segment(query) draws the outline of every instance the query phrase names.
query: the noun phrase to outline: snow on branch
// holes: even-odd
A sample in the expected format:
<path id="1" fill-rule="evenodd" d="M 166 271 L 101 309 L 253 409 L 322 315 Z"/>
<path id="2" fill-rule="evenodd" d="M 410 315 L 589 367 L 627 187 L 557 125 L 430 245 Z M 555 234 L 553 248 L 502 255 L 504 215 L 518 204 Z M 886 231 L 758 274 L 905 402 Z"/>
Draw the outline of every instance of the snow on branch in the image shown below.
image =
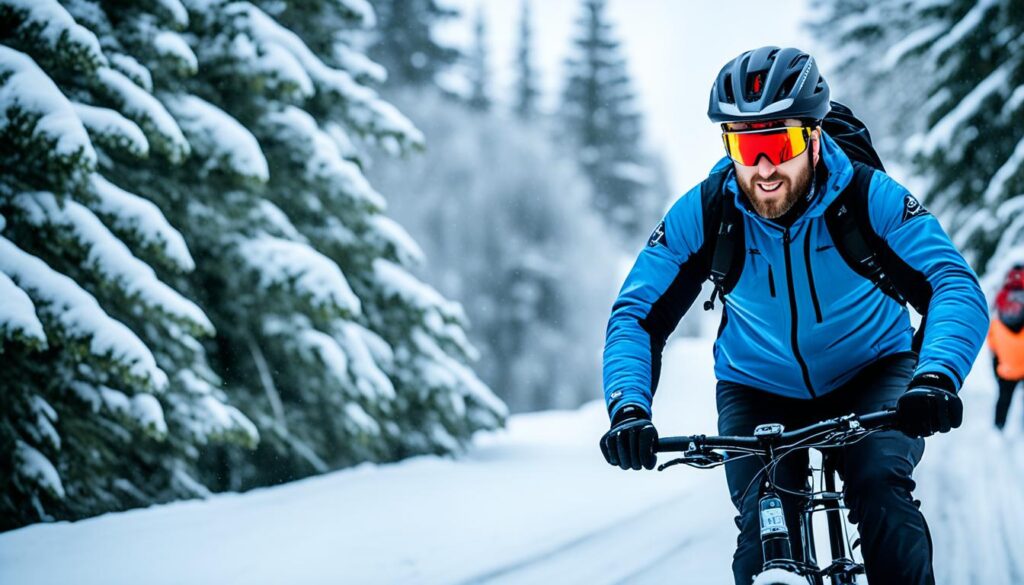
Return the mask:
<path id="1" fill-rule="evenodd" d="M 1015 176 L 1021 176 L 1021 170 L 1024 165 L 1024 139 L 1021 139 L 1017 144 L 1014 150 L 1009 157 L 997 171 L 993 176 L 983 196 L 983 200 L 987 205 L 992 205 L 996 204 L 1009 188 L 1011 183 L 1011 179 Z"/>
<path id="2" fill-rule="evenodd" d="M 359 51 L 354 50 L 344 43 L 336 42 L 333 49 L 334 57 L 343 69 L 349 72 L 358 79 L 378 83 L 384 83 L 387 79 L 387 70 L 381 65 L 375 62 Z"/>
<path id="3" fill-rule="evenodd" d="M 108 217 L 115 228 L 132 233 L 144 243 L 161 250 L 181 271 L 190 272 L 195 269 L 195 263 L 180 232 L 170 225 L 160 209 L 150 201 L 122 189 L 96 173 L 91 176 L 91 185 L 97 200 L 94 210 Z"/>
<path id="4" fill-rule="evenodd" d="M 9 127 L 18 115 L 36 117 L 31 133 L 32 136 L 53 143 L 52 155 L 70 161 L 80 159 L 82 165 L 91 170 L 96 165 L 96 155 L 87 133 L 71 104 L 49 77 L 36 64 L 32 59 L 23 53 L 0 45 L 0 78 L 3 82 L 0 91 L 0 136 L 6 136 Z"/>
<path id="5" fill-rule="evenodd" d="M 422 146 L 424 140 L 419 130 L 394 107 L 380 99 L 372 89 L 361 85 L 346 71 L 328 66 L 293 32 L 280 25 L 272 18 L 255 6 L 247 2 L 234 2 L 224 8 L 225 13 L 238 19 L 256 41 L 264 46 L 278 45 L 292 54 L 311 77 L 319 90 L 339 98 L 344 107 L 348 120 L 361 132 L 380 139 L 385 147 L 393 151 Z"/>
<path id="6" fill-rule="evenodd" d="M 345 386 L 349 384 L 348 369 L 348 357 L 339 345 L 330 335 L 315 329 L 307 329 L 297 332 L 296 337 L 304 352 L 315 354 L 324 365 L 326 371 L 336 383 Z"/>
<path id="7" fill-rule="evenodd" d="M 184 160 L 190 152 L 190 146 L 177 123 L 160 102 L 150 93 L 119 71 L 108 67 L 98 70 L 99 89 L 115 102 L 123 113 L 137 122 L 150 138 L 150 142 L 173 163 L 178 163 Z"/>
<path id="8" fill-rule="evenodd" d="M 41 323 L 36 315 L 35 307 L 28 295 L 12 281 L 8 275 L 0 270 L 0 299 L 4 299 L 0 306 L 0 341 L 22 337 L 41 348 L 46 347 L 46 337 Z"/>
<path id="9" fill-rule="evenodd" d="M 78 103 L 72 103 L 75 113 L 99 145 L 129 153 L 134 156 L 141 158 L 146 157 L 149 152 L 149 144 L 144 134 L 137 124 L 126 118 L 114 110 Z"/>
<path id="10" fill-rule="evenodd" d="M 0 271 L 10 276 L 17 285 L 35 299 L 38 312 L 71 339 L 87 341 L 90 353 L 96 357 L 112 359 L 126 369 L 130 375 L 145 381 L 156 390 L 162 390 L 168 383 L 166 374 L 158 367 L 152 354 L 145 344 L 128 328 L 105 313 L 94 297 L 68 277 L 53 270 L 41 260 L 23 251 L 6 238 L 0 237 Z"/>
<path id="11" fill-rule="evenodd" d="M 313 117 L 300 108 L 290 106 L 281 111 L 267 115 L 266 124 L 277 139 L 288 143 L 294 155 L 304 162 L 308 180 L 320 182 L 327 193 L 348 198 L 361 205 L 368 206 L 375 210 L 383 210 L 386 206 L 386 202 L 382 196 L 373 189 L 358 166 L 343 157 L 336 140 L 330 135 L 320 129 Z"/>
<path id="12" fill-rule="evenodd" d="M 76 71 L 91 72 L 106 66 L 108 62 L 94 33 L 79 24 L 57 0 L 0 0 L 0 21 L 7 25 L 16 23 L 14 33 L 30 42 L 36 42 L 46 50 L 48 58 L 64 62 Z"/>
<path id="13" fill-rule="evenodd" d="M 198 61 L 196 56 L 182 36 L 172 31 L 163 30 L 155 34 L 152 42 L 155 49 L 158 54 L 176 63 L 177 68 L 183 75 L 194 75 L 198 70 Z"/>
<path id="14" fill-rule="evenodd" d="M 401 264 L 411 266 L 421 266 L 425 260 L 425 255 L 419 246 L 402 226 L 395 221 L 381 214 L 374 214 L 367 220 L 373 231 L 373 235 L 381 239 L 384 244 L 391 247 L 395 256 Z"/>
<path id="15" fill-rule="evenodd" d="M 299 295 L 310 299 L 315 306 L 325 308 L 334 307 L 352 314 L 360 314 L 362 304 L 353 292 L 340 268 L 330 259 L 306 244 L 263 235 L 238 243 L 238 250 L 247 264 L 258 273 L 262 287 L 292 286 Z"/>
<path id="16" fill-rule="evenodd" d="M 268 164 L 257 140 L 244 126 L 224 111 L 206 101 L 191 95 L 175 95 L 164 98 L 168 106 L 174 113 L 189 136 L 191 142 L 199 155 L 206 159 L 204 170 L 209 171 L 215 168 L 222 168 L 241 177 L 265 183 L 269 178 Z"/>
<path id="17" fill-rule="evenodd" d="M 939 62 L 944 54 L 951 48 L 960 44 L 964 38 L 983 22 L 987 12 L 998 5 L 999 0 L 978 0 L 976 4 L 965 14 L 963 18 L 942 37 L 938 39 L 929 51 L 932 59 Z"/>
<path id="18" fill-rule="evenodd" d="M 152 92 L 153 88 L 152 75 L 148 68 L 140 63 L 133 56 L 114 52 L 110 52 L 109 59 L 112 67 L 123 74 L 136 84 L 148 92 Z"/>
<path id="19" fill-rule="evenodd" d="M 881 60 L 874 65 L 874 71 L 887 71 L 898 65 L 904 57 L 932 41 L 946 30 L 944 23 L 936 22 L 921 28 L 909 34 L 901 40 L 890 47 Z"/>
<path id="20" fill-rule="evenodd" d="M 960 101 L 956 106 L 934 125 L 930 131 L 923 137 L 918 134 L 909 146 L 912 152 L 924 154 L 929 156 L 940 150 L 947 148 L 956 130 L 969 119 L 977 114 L 984 100 L 995 93 L 1006 89 L 1011 69 L 1009 62 L 995 70 Z"/>
<path id="21" fill-rule="evenodd" d="M 29 480 L 56 498 L 61 499 L 65 498 L 65 491 L 59 474 L 48 458 L 39 451 L 21 440 L 16 440 L 14 454 L 15 468 L 17 475 Z"/>
<path id="22" fill-rule="evenodd" d="M 338 327 L 338 336 L 350 360 L 350 369 L 355 378 L 356 385 L 364 397 L 373 400 L 393 400 L 396 396 L 396 391 L 390 379 L 381 368 L 380 363 L 389 364 L 393 359 L 393 352 L 385 341 L 372 332 L 355 323 L 347 322 Z"/>
<path id="23" fill-rule="evenodd" d="M 135 257 L 128 249 L 88 208 L 68 198 L 61 207 L 53 194 L 42 192 L 20 194 L 13 199 L 13 204 L 25 213 L 25 218 L 29 223 L 40 227 L 50 224 L 65 228 L 88 253 L 87 263 L 92 265 L 107 278 L 116 283 L 128 296 L 136 296 L 146 306 L 189 324 L 194 329 L 207 334 L 214 332 L 213 324 L 198 306 L 158 279 L 152 268 Z"/>

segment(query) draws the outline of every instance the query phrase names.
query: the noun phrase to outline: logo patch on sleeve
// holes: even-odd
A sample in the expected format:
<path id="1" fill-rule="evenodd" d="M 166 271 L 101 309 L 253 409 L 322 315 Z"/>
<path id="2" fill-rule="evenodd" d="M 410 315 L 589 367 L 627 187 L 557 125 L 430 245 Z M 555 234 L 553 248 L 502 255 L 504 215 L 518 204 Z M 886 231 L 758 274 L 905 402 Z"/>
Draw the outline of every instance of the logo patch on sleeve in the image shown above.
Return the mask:
<path id="1" fill-rule="evenodd" d="M 652 233 L 647 244 L 649 248 L 659 244 L 667 247 L 667 241 L 665 231 L 665 226 L 664 221 L 661 221 Z"/>
<path id="2" fill-rule="evenodd" d="M 904 203 L 904 208 L 902 218 L 903 222 L 918 216 L 925 215 L 929 213 L 914 196 L 909 194 L 905 196 Z"/>

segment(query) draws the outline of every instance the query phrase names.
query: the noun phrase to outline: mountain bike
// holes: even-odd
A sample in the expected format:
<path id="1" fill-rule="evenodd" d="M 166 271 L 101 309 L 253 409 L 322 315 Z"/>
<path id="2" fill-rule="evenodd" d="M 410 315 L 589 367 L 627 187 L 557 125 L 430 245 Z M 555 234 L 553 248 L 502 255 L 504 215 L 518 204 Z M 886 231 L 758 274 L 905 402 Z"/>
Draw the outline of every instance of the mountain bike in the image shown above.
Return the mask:
<path id="1" fill-rule="evenodd" d="M 765 464 L 751 483 L 763 475 L 759 490 L 760 533 L 764 560 L 763 571 L 754 581 L 754 585 L 825 585 L 825 577 L 829 578 L 832 585 L 856 585 L 858 575 L 864 574 L 864 565 L 854 561 L 851 556 L 856 544 L 849 545 L 844 528 L 843 512 L 846 508 L 843 502 L 843 493 L 836 489 L 837 461 L 835 449 L 857 442 L 876 432 L 895 428 L 896 421 L 895 410 L 886 410 L 862 415 L 846 415 L 787 432 L 781 424 L 764 424 L 757 427 L 752 436 L 681 436 L 660 438 L 656 448 L 657 452 L 682 452 L 682 456 L 658 466 L 659 472 L 678 463 L 704 469 L 712 468 L 746 457 L 761 457 Z M 807 484 L 804 491 L 791 491 L 775 485 L 775 471 L 780 461 L 790 453 L 814 447 L 822 454 L 821 473 L 815 490 L 814 474 L 818 470 L 809 464 Z M 802 561 L 794 558 L 779 491 L 797 496 L 801 503 L 799 531 L 802 537 Z M 832 560 L 827 567 L 819 568 L 816 554 L 812 520 L 812 515 L 823 511 L 826 516 Z"/>

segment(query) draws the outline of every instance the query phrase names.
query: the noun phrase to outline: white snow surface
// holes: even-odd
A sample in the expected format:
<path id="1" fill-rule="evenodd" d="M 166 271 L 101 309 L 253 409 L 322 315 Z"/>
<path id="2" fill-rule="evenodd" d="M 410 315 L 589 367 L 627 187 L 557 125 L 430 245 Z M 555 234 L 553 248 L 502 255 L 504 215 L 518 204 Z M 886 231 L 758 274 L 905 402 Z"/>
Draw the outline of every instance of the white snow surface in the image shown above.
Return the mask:
<path id="1" fill-rule="evenodd" d="M 505 431 L 478 434 L 468 451 L 456 458 L 420 457 L 389 465 L 365 465 L 280 486 L 104 516 L 73 523 L 38 524 L 0 535 L 0 582 L 41 584 L 284 583 L 432 584 L 509 583 L 647 584 L 673 582 L 721 584 L 732 582 L 730 566 L 736 531 L 722 468 L 705 472 L 680 466 L 661 472 L 624 472 L 605 463 L 596 445 L 608 423 L 602 402 L 593 402 L 577 410 L 512 416 Z M 967 412 L 964 428 L 929 439 L 925 457 L 914 476 L 935 543 L 935 564 L 940 584 L 1018 585 L 1024 575 L 1024 495 L 1019 488 L 1024 478 L 1023 410 L 1019 398 L 1010 414 L 1011 430 L 1003 437 L 990 428 L 994 391 L 988 352 L 983 352 L 963 391 Z M 681 339 L 668 347 L 661 387 L 655 403 L 655 421 L 663 435 L 715 432 L 714 385 L 710 339 Z"/>
<path id="2" fill-rule="evenodd" d="M 51 80 L 28 55 L 0 44 L 0 73 L 11 74 L 0 87 L 0 130 L 4 130 L 9 122 L 7 112 L 14 107 L 28 113 L 40 115 L 33 132 L 56 142 L 55 154 L 69 156 L 78 151 L 82 152 L 87 166 L 95 166 L 96 154 L 85 130 L 72 105 Z"/>

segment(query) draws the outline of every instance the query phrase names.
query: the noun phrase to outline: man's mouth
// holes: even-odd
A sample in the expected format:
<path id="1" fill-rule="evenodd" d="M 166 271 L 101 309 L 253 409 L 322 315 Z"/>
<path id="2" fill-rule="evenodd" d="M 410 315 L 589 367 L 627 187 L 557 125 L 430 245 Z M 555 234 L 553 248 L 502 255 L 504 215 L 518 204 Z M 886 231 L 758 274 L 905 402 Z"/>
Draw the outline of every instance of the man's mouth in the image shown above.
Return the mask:
<path id="1" fill-rule="evenodd" d="M 767 193 L 775 192 L 780 188 L 784 181 L 777 181 L 775 182 L 758 182 L 757 185 L 761 190 Z"/>

